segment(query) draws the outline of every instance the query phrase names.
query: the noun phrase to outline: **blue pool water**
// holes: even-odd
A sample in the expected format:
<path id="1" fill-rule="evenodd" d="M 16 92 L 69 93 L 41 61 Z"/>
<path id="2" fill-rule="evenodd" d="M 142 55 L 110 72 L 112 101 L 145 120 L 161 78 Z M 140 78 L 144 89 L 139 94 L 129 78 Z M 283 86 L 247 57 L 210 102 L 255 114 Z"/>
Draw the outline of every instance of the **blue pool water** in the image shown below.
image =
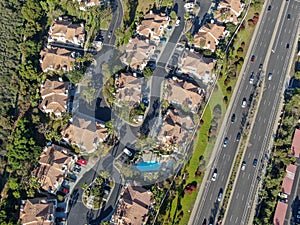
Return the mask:
<path id="1" fill-rule="evenodd" d="M 136 168 L 142 172 L 145 172 L 158 171 L 160 167 L 160 164 L 156 161 L 151 161 L 149 162 L 142 162 L 138 163 L 136 167 L 138 167 Z"/>

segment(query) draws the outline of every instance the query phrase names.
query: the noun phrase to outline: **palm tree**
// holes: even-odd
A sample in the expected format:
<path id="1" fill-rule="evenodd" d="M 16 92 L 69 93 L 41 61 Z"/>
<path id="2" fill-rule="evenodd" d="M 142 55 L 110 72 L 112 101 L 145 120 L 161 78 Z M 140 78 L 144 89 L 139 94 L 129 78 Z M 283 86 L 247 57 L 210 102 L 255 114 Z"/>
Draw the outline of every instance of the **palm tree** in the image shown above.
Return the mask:
<path id="1" fill-rule="evenodd" d="M 105 170 L 107 171 L 102 171 L 98 174 L 104 179 L 107 179 L 110 175 L 109 171 Z"/>

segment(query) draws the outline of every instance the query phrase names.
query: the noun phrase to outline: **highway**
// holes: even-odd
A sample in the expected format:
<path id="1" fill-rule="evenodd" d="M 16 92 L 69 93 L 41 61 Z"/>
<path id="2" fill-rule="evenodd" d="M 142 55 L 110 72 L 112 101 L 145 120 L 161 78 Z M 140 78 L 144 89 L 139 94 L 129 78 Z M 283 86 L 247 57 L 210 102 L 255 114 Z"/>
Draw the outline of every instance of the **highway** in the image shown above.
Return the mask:
<path id="1" fill-rule="evenodd" d="M 254 85 L 258 79 L 257 77 L 259 70 L 259 65 L 264 62 L 272 35 L 277 21 L 280 10 L 282 4 L 286 4 L 285 1 L 279 1 L 271 0 L 272 9 L 269 11 L 265 11 L 261 17 L 261 23 L 258 29 L 256 40 L 252 48 L 247 51 L 251 51 L 249 56 L 255 55 L 255 59 L 254 62 L 247 62 L 240 85 L 238 87 L 237 93 L 234 99 L 232 99 L 233 104 L 226 122 L 226 126 L 224 131 L 219 133 L 221 134 L 220 143 L 216 143 L 217 153 L 212 165 L 210 173 L 201 196 L 201 200 L 195 204 L 194 208 L 197 209 L 194 217 L 190 219 L 190 224 L 196 225 L 203 224 L 215 223 L 219 208 L 220 208 L 220 204 L 217 200 L 220 190 L 224 190 L 231 171 L 231 166 L 233 163 L 239 143 L 235 140 L 238 132 L 245 132 L 245 122 L 249 109 L 249 98 L 251 94 L 253 94 L 255 89 L 253 84 L 249 83 L 250 74 L 254 71 L 255 77 Z M 214 169 L 217 169 L 217 177 L 215 182 L 211 180 Z M 228 145 L 224 149 L 223 144 L 224 137 L 228 137 L 229 141 Z M 236 115 L 236 119 L 234 123 L 229 122 L 233 113 Z M 247 100 L 247 107 L 242 108 L 242 102 L 245 97 Z M 250 159 L 247 166 L 246 171 L 248 171 L 252 163 Z M 240 203 L 235 206 L 240 207 Z"/>
<path id="2" fill-rule="evenodd" d="M 264 157 L 273 134 L 274 125 L 277 125 L 276 116 L 279 105 L 280 98 L 282 97 L 282 88 L 284 88 L 286 75 L 291 58 L 292 48 L 296 35 L 299 24 L 299 15 L 300 3 L 294 0 L 286 1 L 285 7 L 280 21 L 278 32 L 273 35 L 276 35 L 275 41 L 272 47 L 272 51 L 267 65 L 264 65 L 266 70 L 266 74 L 270 73 L 274 74 L 271 81 L 266 79 L 265 84 L 265 88 L 254 125 L 245 154 L 243 159 L 247 164 L 245 171 L 240 171 L 235 188 L 232 194 L 232 199 L 229 206 L 226 219 L 223 223 L 227 225 L 242 224 L 248 224 L 252 205 L 255 197 L 259 181 L 258 179 L 261 175 L 261 171 L 264 166 Z M 254 158 L 258 159 L 258 163 L 255 168 L 252 164 Z M 269 40 L 266 36 L 263 43 L 269 43 Z M 287 18 L 290 13 L 290 19 Z"/>

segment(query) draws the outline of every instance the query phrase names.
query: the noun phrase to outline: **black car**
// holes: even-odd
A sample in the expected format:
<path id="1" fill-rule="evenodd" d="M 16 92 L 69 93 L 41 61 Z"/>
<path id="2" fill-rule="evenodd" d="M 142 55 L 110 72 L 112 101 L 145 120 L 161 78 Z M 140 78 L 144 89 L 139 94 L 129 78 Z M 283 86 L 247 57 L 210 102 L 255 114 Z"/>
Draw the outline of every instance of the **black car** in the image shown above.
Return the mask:
<path id="1" fill-rule="evenodd" d="M 228 137 L 225 137 L 223 144 L 223 147 L 226 147 L 228 143 Z"/>
<path id="2" fill-rule="evenodd" d="M 271 9 L 271 5 L 268 6 L 268 11 L 272 10 Z"/>
<path id="3" fill-rule="evenodd" d="M 236 116 L 235 114 L 232 114 L 231 121 L 233 124 L 235 122 Z"/>
<path id="4" fill-rule="evenodd" d="M 236 141 L 240 141 L 241 137 L 241 133 L 239 132 L 238 132 L 236 137 Z"/>
<path id="5" fill-rule="evenodd" d="M 288 21 L 289 19 L 290 21 L 291 16 L 289 13 L 287 16 Z"/>
<path id="6" fill-rule="evenodd" d="M 289 43 L 287 43 L 286 46 L 286 48 L 289 48 Z"/>
<path id="7" fill-rule="evenodd" d="M 263 64 L 260 64 L 259 67 L 260 72 L 262 70 Z"/>
<path id="8" fill-rule="evenodd" d="M 254 159 L 253 162 L 253 167 L 256 167 L 257 165 L 258 160 L 256 159 Z"/>

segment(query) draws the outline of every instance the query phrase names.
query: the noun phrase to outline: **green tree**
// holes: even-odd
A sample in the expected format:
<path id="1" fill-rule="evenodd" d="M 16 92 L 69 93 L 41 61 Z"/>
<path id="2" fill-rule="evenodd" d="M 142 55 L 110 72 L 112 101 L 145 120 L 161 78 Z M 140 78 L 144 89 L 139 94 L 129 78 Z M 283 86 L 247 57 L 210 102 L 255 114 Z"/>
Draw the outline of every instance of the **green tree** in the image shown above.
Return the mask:
<path id="1" fill-rule="evenodd" d="M 81 185 L 82 190 L 86 191 L 89 185 L 85 182 Z"/>
<path id="2" fill-rule="evenodd" d="M 86 88 L 88 89 L 84 89 L 82 92 L 82 95 L 89 105 L 90 104 L 91 104 L 94 99 L 95 99 L 96 89 L 94 88 Z"/>
<path id="3" fill-rule="evenodd" d="M 83 77 L 84 72 L 81 70 L 72 70 L 68 72 L 67 75 L 68 79 L 74 84 L 76 84 L 80 83 Z"/>
<path id="4" fill-rule="evenodd" d="M 109 172 L 105 170 L 106 171 L 102 171 L 98 174 L 104 179 L 105 179 L 109 178 L 110 174 Z"/>
<path id="5" fill-rule="evenodd" d="M 149 78 L 152 77 L 153 73 L 153 72 L 150 67 L 146 66 L 143 70 L 143 74 L 145 78 Z"/>
<path id="6" fill-rule="evenodd" d="M 177 18 L 176 12 L 175 11 L 171 11 L 170 16 L 171 19 L 174 20 Z"/>

